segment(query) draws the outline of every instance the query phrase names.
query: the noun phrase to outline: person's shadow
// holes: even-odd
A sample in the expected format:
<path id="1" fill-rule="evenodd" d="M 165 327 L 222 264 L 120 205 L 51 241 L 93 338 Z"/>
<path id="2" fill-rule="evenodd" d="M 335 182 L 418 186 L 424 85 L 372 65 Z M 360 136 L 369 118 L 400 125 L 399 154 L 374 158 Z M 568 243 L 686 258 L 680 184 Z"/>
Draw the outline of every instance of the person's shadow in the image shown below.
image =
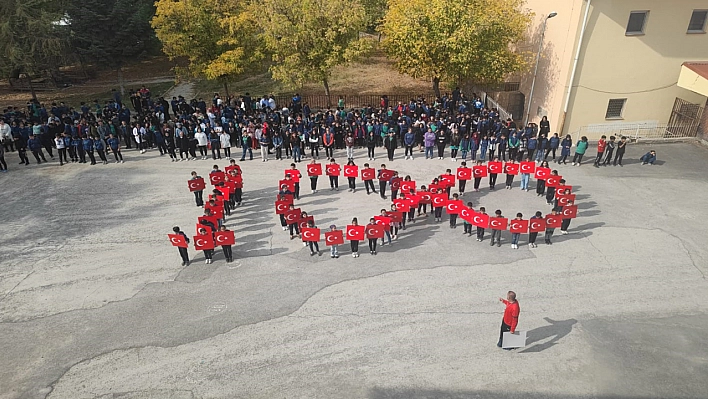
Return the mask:
<path id="1" fill-rule="evenodd" d="M 559 321 L 555 321 L 545 316 L 544 320 L 551 324 L 550 325 L 537 328 L 527 332 L 527 345 L 530 345 L 548 338 L 553 337 L 545 343 L 533 345 L 518 353 L 529 353 L 540 352 L 554 346 L 562 338 L 569 334 L 572 330 L 573 325 L 577 323 L 577 319 L 571 319 Z"/>

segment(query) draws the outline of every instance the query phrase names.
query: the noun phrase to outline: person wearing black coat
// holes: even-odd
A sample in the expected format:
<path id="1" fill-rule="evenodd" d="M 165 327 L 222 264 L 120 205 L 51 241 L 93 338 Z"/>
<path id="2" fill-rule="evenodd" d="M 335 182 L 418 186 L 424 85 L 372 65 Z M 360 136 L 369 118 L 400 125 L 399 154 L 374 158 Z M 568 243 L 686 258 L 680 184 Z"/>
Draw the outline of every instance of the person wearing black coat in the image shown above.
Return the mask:
<path id="1" fill-rule="evenodd" d="M 184 160 L 186 155 L 186 159 L 189 160 L 190 156 L 189 151 L 191 142 L 190 138 L 185 135 L 184 132 L 180 132 L 179 136 L 176 140 L 176 145 L 179 149 L 180 153 L 180 160 Z"/>

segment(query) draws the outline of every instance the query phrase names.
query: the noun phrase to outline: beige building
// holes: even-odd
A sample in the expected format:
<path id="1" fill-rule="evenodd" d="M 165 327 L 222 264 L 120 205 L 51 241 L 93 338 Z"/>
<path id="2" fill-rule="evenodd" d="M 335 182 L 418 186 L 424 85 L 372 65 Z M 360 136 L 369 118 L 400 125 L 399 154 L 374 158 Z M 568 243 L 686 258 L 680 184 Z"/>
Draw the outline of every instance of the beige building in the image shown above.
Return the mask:
<path id="1" fill-rule="evenodd" d="M 532 97 L 533 67 L 521 80 L 520 90 L 526 97 L 529 121 L 537 123 L 543 115 L 548 116 L 552 131 L 595 139 L 604 134 L 650 137 L 661 137 L 695 135 L 708 95 L 707 70 L 700 61 L 708 61 L 708 38 L 707 30 L 708 0 L 527 0 L 527 5 L 536 15 L 530 41 L 526 49 L 534 54 L 538 51 L 545 20 L 546 30 Z M 554 11 L 557 15 L 547 18 Z"/>

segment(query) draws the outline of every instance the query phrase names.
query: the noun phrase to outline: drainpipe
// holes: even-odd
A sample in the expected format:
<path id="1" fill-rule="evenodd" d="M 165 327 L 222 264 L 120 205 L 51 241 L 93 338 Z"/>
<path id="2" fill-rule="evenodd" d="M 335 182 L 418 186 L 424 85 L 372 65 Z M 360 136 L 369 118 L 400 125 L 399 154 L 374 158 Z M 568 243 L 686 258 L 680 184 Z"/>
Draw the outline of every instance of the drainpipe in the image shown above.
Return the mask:
<path id="1" fill-rule="evenodd" d="M 562 119 L 558 132 L 562 135 L 565 123 L 570 99 L 580 54 L 585 32 L 587 25 L 591 3 L 592 0 L 586 0 L 587 2 L 584 14 L 583 23 L 581 30 L 573 65 L 566 97 L 563 110 Z"/>

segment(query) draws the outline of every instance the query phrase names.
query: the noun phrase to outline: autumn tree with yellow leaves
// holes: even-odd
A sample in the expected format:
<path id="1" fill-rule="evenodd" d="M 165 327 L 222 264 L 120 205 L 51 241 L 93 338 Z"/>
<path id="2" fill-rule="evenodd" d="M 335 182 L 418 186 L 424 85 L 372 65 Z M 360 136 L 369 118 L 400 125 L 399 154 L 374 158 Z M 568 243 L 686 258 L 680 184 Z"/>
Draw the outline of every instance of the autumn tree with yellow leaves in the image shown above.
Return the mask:
<path id="1" fill-rule="evenodd" d="M 379 30 L 384 36 L 383 43 L 388 56 L 394 60 L 398 71 L 416 78 L 431 78 L 436 95 L 440 95 L 439 85 L 441 81 L 456 82 L 462 80 L 469 80 L 478 83 L 499 83 L 509 74 L 526 68 L 526 59 L 522 53 L 515 51 L 514 45 L 523 42 L 533 14 L 524 8 L 524 0 L 389 0 L 389 9 Z"/>
<path id="2" fill-rule="evenodd" d="M 159 0 L 155 2 L 156 12 L 151 22 L 157 36 L 163 46 L 163 52 L 171 58 L 185 57 L 190 61 L 187 70 L 177 70 L 178 75 L 186 75 L 221 81 L 228 96 L 228 81 L 236 78 L 246 72 L 259 69 L 265 56 L 261 37 L 246 2 L 237 0 Z"/>

